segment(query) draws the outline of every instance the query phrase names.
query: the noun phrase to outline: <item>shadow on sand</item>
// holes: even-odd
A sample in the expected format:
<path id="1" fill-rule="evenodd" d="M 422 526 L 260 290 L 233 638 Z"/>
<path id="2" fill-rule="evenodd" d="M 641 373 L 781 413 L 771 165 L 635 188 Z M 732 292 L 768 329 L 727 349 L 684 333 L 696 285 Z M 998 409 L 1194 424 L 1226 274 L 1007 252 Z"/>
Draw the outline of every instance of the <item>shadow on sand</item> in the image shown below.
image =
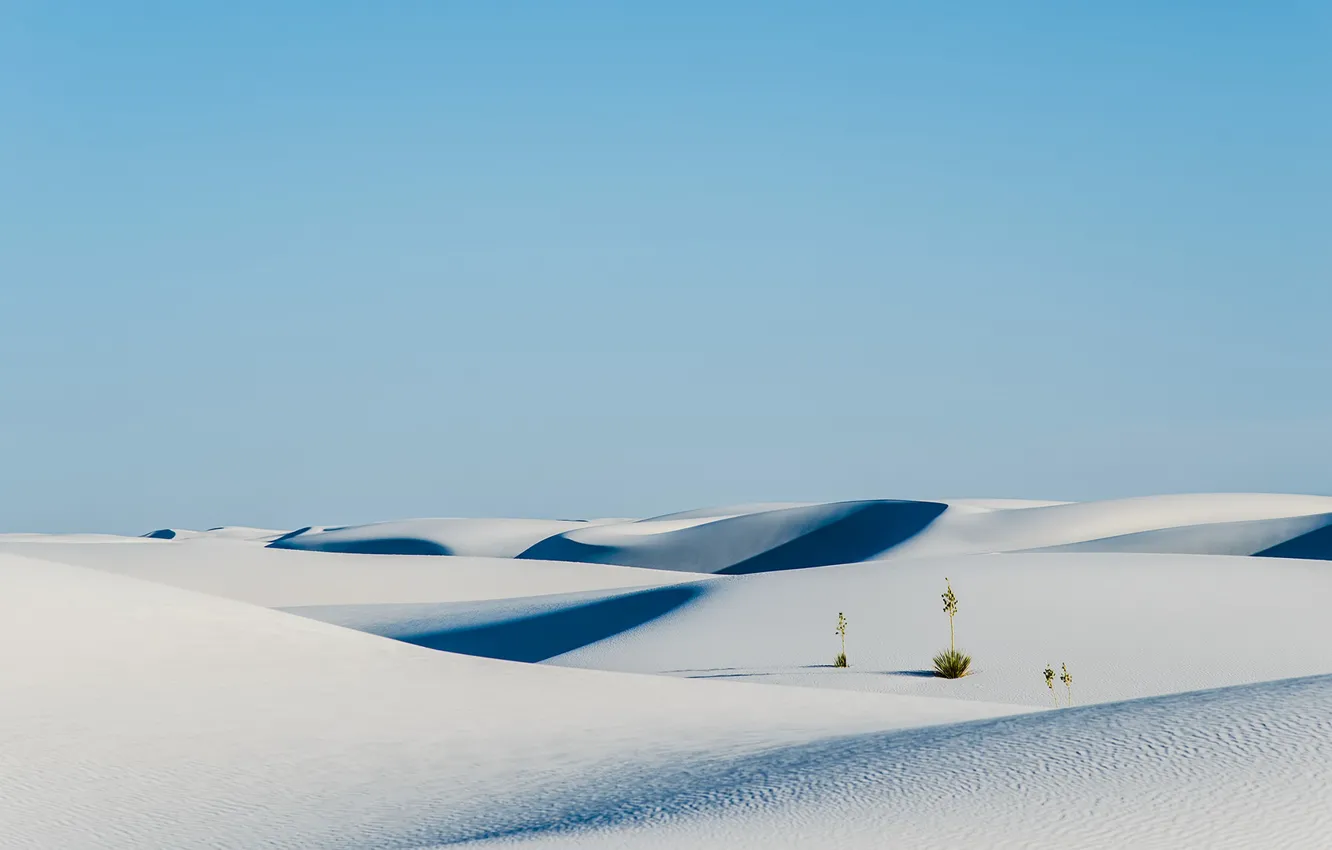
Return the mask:
<path id="1" fill-rule="evenodd" d="M 1319 560 L 1332 560 L 1332 515 L 1329 515 L 1327 524 L 1321 527 L 1256 553 L 1257 557 L 1272 557 Z"/>
<path id="2" fill-rule="evenodd" d="M 859 506 L 842 517 L 783 544 L 720 570 L 719 574 L 735 575 L 806 568 L 863 561 L 890 549 L 913 537 L 935 520 L 948 507 L 943 503 L 908 501 L 875 501 Z"/>
<path id="3" fill-rule="evenodd" d="M 699 584 L 685 584 L 613 594 L 573 594 L 539 598 L 476 603 L 328 606 L 314 606 L 283 609 L 295 614 L 437 650 L 520 662 L 539 662 L 619 634 L 656 619 L 700 597 L 705 589 Z"/>
<path id="4" fill-rule="evenodd" d="M 582 542 L 561 534 L 544 539 L 521 553 L 518 558 L 601 563 L 734 575 L 797 569 L 865 561 L 901 544 L 920 533 L 948 508 L 944 503 L 897 500 L 834 503 L 778 509 L 720 519 L 703 525 L 658 533 L 627 547 Z M 783 543 L 716 568 L 710 558 L 699 558 L 699 553 L 724 541 L 723 549 L 744 548 L 748 540 L 761 547 L 783 524 L 796 527 L 816 524 Z M 700 561 L 709 564 L 703 567 L 693 566 Z"/>
<path id="5" fill-rule="evenodd" d="M 452 555 L 453 551 L 446 546 L 430 540 L 408 537 L 321 541 L 316 545 L 297 545 L 286 542 L 288 538 L 298 537 L 297 532 L 285 536 L 268 544 L 268 548 L 289 549 L 298 549 L 334 553 L 404 555 L 430 555 L 443 556 Z"/>

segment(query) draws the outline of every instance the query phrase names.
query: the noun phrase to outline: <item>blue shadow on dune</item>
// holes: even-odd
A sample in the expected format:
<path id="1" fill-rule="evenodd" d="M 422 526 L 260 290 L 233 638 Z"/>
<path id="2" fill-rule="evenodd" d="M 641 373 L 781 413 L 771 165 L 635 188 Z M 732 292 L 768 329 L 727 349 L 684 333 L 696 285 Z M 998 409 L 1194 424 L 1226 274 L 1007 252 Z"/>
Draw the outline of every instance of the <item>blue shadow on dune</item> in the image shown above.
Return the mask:
<path id="1" fill-rule="evenodd" d="M 283 610 L 306 617 L 375 634 L 431 649 L 491 658 L 536 663 L 633 629 L 664 615 L 700 597 L 706 589 L 697 583 L 630 591 L 568 594 L 545 598 L 468 603 L 298 607 Z"/>
<path id="2" fill-rule="evenodd" d="M 1327 524 L 1321 527 L 1298 536 L 1284 542 L 1255 553 L 1259 557 L 1271 557 L 1316 560 L 1332 560 L 1332 515 L 1329 515 Z"/>
<path id="3" fill-rule="evenodd" d="M 278 537 L 268 544 L 268 548 L 290 548 L 278 545 L 312 531 L 312 526 L 305 526 L 289 532 Z"/>
<path id="4" fill-rule="evenodd" d="M 535 614 L 506 621 L 397 638 L 420 646 L 471 655 L 525 662 L 539 662 L 602 640 L 649 622 L 697 598 L 703 591 L 702 587 L 685 585 L 657 588 Z"/>
<path id="5" fill-rule="evenodd" d="M 734 575 L 788 570 L 857 562 L 867 560 L 896 546 L 915 536 L 946 510 L 947 504 L 921 501 L 877 501 L 864 504 L 836 520 L 788 542 L 720 570 L 719 574 Z"/>
<path id="6" fill-rule="evenodd" d="M 337 553 L 398 555 L 424 555 L 445 556 L 455 554 L 449 547 L 434 541 L 418 538 L 405 537 L 389 538 L 373 538 L 361 540 L 341 540 L 321 541 L 308 545 L 299 545 L 301 539 L 292 534 L 268 544 L 268 548 L 288 549 Z M 293 538 L 293 542 L 288 542 L 288 537 Z"/>
<path id="7" fill-rule="evenodd" d="M 649 541 L 626 547 L 581 542 L 561 533 L 540 541 L 516 556 L 523 559 L 590 562 L 733 575 L 798 569 L 864 561 L 884 553 L 920 533 L 948 508 L 946 504 L 926 501 L 880 500 L 779 509 L 760 513 L 805 515 L 796 522 L 808 522 L 809 510 L 818 510 L 835 517 L 782 543 L 717 569 L 704 557 L 707 537 L 699 539 L 697 527 L 653 534 L 663 546 L 655 546 Z M 741 541 L 751 532 L 745 528 L 756 516 L 752 514 L 719 519 L 708 525 L 714 533 L 728 527 L 736 528 Z M 666 547 L 674 553 L 668 558 L 661 554 Z"/>

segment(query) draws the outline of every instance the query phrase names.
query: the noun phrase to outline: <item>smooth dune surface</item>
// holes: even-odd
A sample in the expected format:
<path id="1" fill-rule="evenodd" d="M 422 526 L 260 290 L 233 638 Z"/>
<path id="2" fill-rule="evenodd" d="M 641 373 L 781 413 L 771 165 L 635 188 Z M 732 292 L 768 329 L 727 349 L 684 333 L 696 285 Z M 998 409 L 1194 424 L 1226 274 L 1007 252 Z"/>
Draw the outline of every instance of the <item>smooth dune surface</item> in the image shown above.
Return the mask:
<path id="1" fill-rule="evenodd" d="M 287 534 L 285 531 L 242 526 L 223 526 L 200 531 L 196 530 L 168 528 L 158 529 L 141 536 L 149 539 L 170 540 L 201 539 L 232 539 L 271 542 Z"/>
<path id="2" fill-rule="evenodd" d="M 494 657 L 627 672 L 936 696 L 1050 707 L 1056 697 L 1085 704 L 1332 672 L 1332 623 L 1322 612 L 1332 597 L 1332 571 L 1325 562 L 1256 558 L 1095 553 L 998 555 L 870 562 L 817 569 L 718 578 L 664 588 L 615 590 L 468 603 L 293 607 L 295 613 L 425 646 Z M 974 673 L 957 682 L 931 676 L 931 657 L 949 644 L 948 622 L 935 603 L 947 576 L 962 599 L 956 629 L 958 645 L 974 657 Z M 849 669 L 833 669 L 831 660 L 840 647 L 832 629 L 839 611 L 849 617 Z M 1046 665 L 1070 664 L 1077 684 L 1052 695 L 1041 674 Z"/>
<path id="3" fill-rule="evenodd" d="M 595 795 L 607 770 L 633 776 L 700 758 L 727 758 L 840 734 L 952 722 L 1010 713 L 1015 709 L 963 701 L 751 687 L 518 664 L 437 652 L 245 604 L 68 565 L 0 554 L 0 630 L 6 698 L 0 701 L 0 775 L 5 776 L 5 805 L 0 807 L 0 845 L 8 847 L 424 847 L 529 821 Z"/>
<path id="4" fill-rule="evenodd" d="M 537 542 L 564 532 L 597 524 L 586 521 L 536 520 L 507 518 L 487 519 L 463 519 L 442 518 L 383 522 L 357 526 L 301 529 L 279 537 L 270 544 L 276 548 L 345 553 L 417 555 L 460 555 L 514 557 Z"/>
<path id="5" fill-rule="evenodd" d="M 355 526 L 166 528 L 141 536 L 0 534 L 0 848 L 553 846 L 558 847 L 1326 847 L 1332 820 L 1332 629 L 1323 613 L 1332 596 L 1332 498 L 1205 493 L 1084 503 L 991 499 L 770 502 L 702 508 L 641 520 L 414 519 Z M 940 606 L 946 576 L 957 594 L 956 644 L 974 657 L 971 674 L 953 682 L 930 675 L 930 657 L 949 643 L 949 621 Z M 833 668 L 838 613 L 847 616 L 849 668 Z M 1045 665 L 1074 676 L 1047 688 Z"/>
<path id="6" fill-rule="evenodd" d="M 1097 502 L 1060 504 L 1017 509 L 989 510 L 960 506 L 946 513 L 927 531 L 890 553 L 897 557 L 1019 551 L 1071 546 L 1084 551 L 1125 551 L 1206 554 L 1253 555 L 1332 523 L 1332 497 L 1271 494 L 1193 494 L 1143 497 Z M 1311 557 L 1332 558 L 1332 547 L 1322 553 Z"/>
<path id="7" fill-rule="evenodd" d="M 943 503 L 891 500 L 754 508 L 746 512 L 675 516 L 637 522 L 617 523 L 570 530 L 535 544 L 519 557 L 587 561 L 697 572 L 739 574 L 795 569 L 865 560 L 917 536 L 948 508 Z"/>
<path id="8" fill-rule="evenodd" d="M 331 528 L 309 527 L 275 537 L 269 545 L 278 548 L 368 554 L 492 556 L 602 563 L 694 572 L 740 574 L 822 566 L 886 557 L 914 557 L 1036 550 L 1103 551 L 1245 555 L 1332 559 L 1332 497 L 1273 494 L 1183 494 L 1082 503 L 992 499 L 959 499 L 947 501 L 879 500 L 820 503 L 757 503 L 690 510 L 643 520 L 418 519 Z M 153 534 L 194 536 L 199 533 L 164 529 Z"/>
<path id="9" fill-rule="evenodd" d="M 486 557 L 414 558 L 384 555 L 336 554 L 267 548 L 247 542 L 187 538 L 179 540 L 154 540 L 135 545 L 50 542 L 0 544 L 1 551 L 89 567 L 271 607 L 380 603 L 440 602 L 490 599 L 670 584 L 700 578 L 690 574 L 569 562 L 524 561 Z"/>
<path id="10" fill-rule="evenodd" d="M 585 848 L 851 847 L 972 848 L 1064 847 L 1075 848 L 1325 848 L 1332 825 L 1332 677 L 1324 676 L 893 734 L 867 734 L 775 751 L 624 784 L 614 798 L 487 836 L 479 845 Z"/>
<path id="11" fill-rule="evenodd" d="M 1324 562 L 1232 557 L 1080 554 L 1018 554 L 877 562 L 719 580 L 703 586 L 697 600 L 637 629 L 551 659 L 552 663 L 629 671 L 934 695 L 1046 706 L 1054 702 L 1041 674 L 1046 665 L 1068 664 L 1076 678 L 1071 694 L 1078 705 L 1332 672 L 1332 623 L 1322 612 L 1332 597 L 1332 569 Z M 936 602 L 947 576 L 961 599 L 956 624 L 957 645 L 973 656 L 974 673 L 956 682 L 929 676 L 932 655 L 949 645 L 948 621 Z M 830 628 L 841 610 L 850 620 L 847 671 L 829 667 L 838 646 Z M 1061 703 L 1068 696 L 1056 681 Z"/>

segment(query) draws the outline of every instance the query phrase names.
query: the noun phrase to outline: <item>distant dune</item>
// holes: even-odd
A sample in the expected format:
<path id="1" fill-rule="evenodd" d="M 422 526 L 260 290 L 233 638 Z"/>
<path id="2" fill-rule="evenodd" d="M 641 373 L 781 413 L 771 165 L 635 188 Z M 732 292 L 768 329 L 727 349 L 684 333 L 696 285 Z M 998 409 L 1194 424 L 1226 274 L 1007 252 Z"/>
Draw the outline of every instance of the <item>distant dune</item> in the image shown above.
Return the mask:
<path id="1" fill-rule="evenodd" d="M 695 510 L 642 520 L 554 521 L 513 519 L 419 519 L 317 530 L 305 529 L 282 536 L 269 545 L 279 548 L 372 554 L 473 555 L 600 563 L 695 572 L 738 574 L 841 564 L 883 557 L 966 554 L 1052 549 L 1079 551 L 1221 554 L 1332 559 L 1332 501 L 1332 497 L 1255 494 L 1196 494 L 1082 503 L 1039 502 L 1020 500 L 957 500 L 942 502 L 888 500 L 802 504 L 752 504 Z"/>
<path id="2" fill-rule="evenodd" d="M 512 558 L 537 542 L 573 529 L 586 528 L 590 523 L 578 521 L 512 519 L 450 519 L 446 518 L 384 522 L 365 525 L 319 529 L 305 528 L 283 535 L 270 544 L 275 548 L 344 553 L 415 555 L 467 555 Z"/>

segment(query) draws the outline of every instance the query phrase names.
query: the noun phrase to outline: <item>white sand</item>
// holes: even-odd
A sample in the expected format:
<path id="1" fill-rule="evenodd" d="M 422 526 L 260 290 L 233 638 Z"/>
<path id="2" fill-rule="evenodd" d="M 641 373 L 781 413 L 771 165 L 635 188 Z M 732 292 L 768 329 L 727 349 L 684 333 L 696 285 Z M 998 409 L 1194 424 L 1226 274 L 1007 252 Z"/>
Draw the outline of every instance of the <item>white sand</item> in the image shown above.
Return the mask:
<path id="1" fill-rule="evenodd" d="M 346 529 L 313 528 L 288 539 L 316 552 L 265 547 L 280 532 L 264 529 L 177 530 L 172 539 L 0 534 L 0 848 L 429 847 L 478 842 L 589 847 L 1325 847 L 1332 827 L 1332 629 L 1322 611 L 1332 595 L 1327 545 L 1332 498 L 1203 494 L 1080 504 L 964 499 L 940 503 L 756 504 L 689 511 L 642 521 L 412 520 Z M 959 595 L 958 643 L 975 657 L 976 674 L 952 683 L 919 674 L 949 636 L 938 596 L 946 574 Z M 1078 707 L 1052 711 L 1040 669 L 1068 662 Z M 837 611 L 848 614 L 851 670 L 830 669 Z M 1302 540 L 1299 559 L 1241 557 Z M 542 660 L 522 663 L 415 646 L 406 642 Z M 796 570 L 841 555 L 859 563 Z M 405 550 L 460 556 L 365 554 Z"/>
<path id="2" fill-rule="evenodd" d="M 1072 545 L 1084 551 L 1133 551 L 1208 554 L 1251 554 L 1332 522 L 1332 497 L 1271 494 L 1186 494 L 1031 507 L 1026 509 L 978 510 L 969 503 L 953 506 L 923 533 L 887 554 L 891 557 L 915 557 L 971 553 L 1006 552 Z"/>
<path id="3" fill-rule="evenodd" d="M 149 538 L 181 541 L 188 539 L 220 539 L 243 540 L 268 543 L 286 535 L 291 532 L 284 530 L 270 529 L 242 526 L 225 526 L 202 530 L 172 528 L 157 529 L 142 536 Z"/>
<path id="4" fill-rule="evenodd" d="M 625 634 L 555 658 L 552 663 L 606 669 L 952 697 L 1044 706 L 1053 704 L 1040 671 L 1067 662 L 1075 677 L 1073 695 L 1078 705 L 1332 672 L 1332 620 L 1324 611 L 1332 596 L 1332 564 L 1319 561 L 1183 555 L 1103 554 L 1016 554 L 891 561 L 716 579 L 695 602 Z M 932 655 L 949 645 L 948 622 L 939 598 L 947 575 L 961 603 L 955 623 L 958 645 L 973 656 L 976 673 L 957 682 L 928 677 Z M 828 667 L 839 646 L 833 629 L 839 610 L 848 616 L 849 671 Z"/>
<path id="5" fill-rule="evenodd" d="M 467 555 L 512 558 L 538 542 L 551 536 L 615 520 L 572 521 L 501 518 L 491 519 L 425 518 L 324 529 L 317 528 L 296 532 L 277 541 L 274 545 L 281 548 L 329 552 L 373 554 L 391 553 L 407 554 Z"/>
<path id="6" fill-rule="evenodd" d="M 779 750 L 745 759 L 694 762 L 676 772 L 620 784 L 613 797 L 508 828 L 492 844 L 571 848 L 954 848 L 1326 848 L 1332 828 L 1332 676 L 1215 692 L 1200 692 L 909 733 L 869 735 Z"/>
<path id="7" fill-rule="evenodd" d="M 417 846 L 529 819 L 597 794 L 600 776 L 650 774 L 659 765 L 738 756 L 836 735 L 992 716 L 1010 709 L 963 701 L 752 687 L 516 664 L 436 652 L 268 610 L 82 568 L 0 554 L 0 776 L 4 776 L 0 845 L 8 848 Z"/>
<path id="8" fill-rule="evenodd" d="M 797 550 L 762 566 L 764 570 L 864 560 L 875 557 L 916 557 L 1003 552 L 1069 547 L 1075 550 L 1250 555 L 1332 524 L 1332 497 L 1267 494 L 1186 494 L 1082 503 L 965 499 L 941 503 L 901 502 L 851 502 L 789 505 L 755 504 L 690 511 L 652 519 L 574 528 L 533 545 L 528 556 L 702 572 L 733 571 L 750 560 L 776 554 L 781 546 Z M 1332 557 L 1330 540 L 1324 557 Z"/>
<path id="9" fill-rule="evenodd" d="M 270 607 L 379 603 L 438 602 L 485 599 L 670 584 L 699 578 L 695 575 L 605 565 L 480 557 L 411 557 L 386 555 L 334 554 L 269 548 L 228 539 L 145 540 L 143 545 L 76 543 L 0 543 L 0 551 L 90 567 Z"/>

